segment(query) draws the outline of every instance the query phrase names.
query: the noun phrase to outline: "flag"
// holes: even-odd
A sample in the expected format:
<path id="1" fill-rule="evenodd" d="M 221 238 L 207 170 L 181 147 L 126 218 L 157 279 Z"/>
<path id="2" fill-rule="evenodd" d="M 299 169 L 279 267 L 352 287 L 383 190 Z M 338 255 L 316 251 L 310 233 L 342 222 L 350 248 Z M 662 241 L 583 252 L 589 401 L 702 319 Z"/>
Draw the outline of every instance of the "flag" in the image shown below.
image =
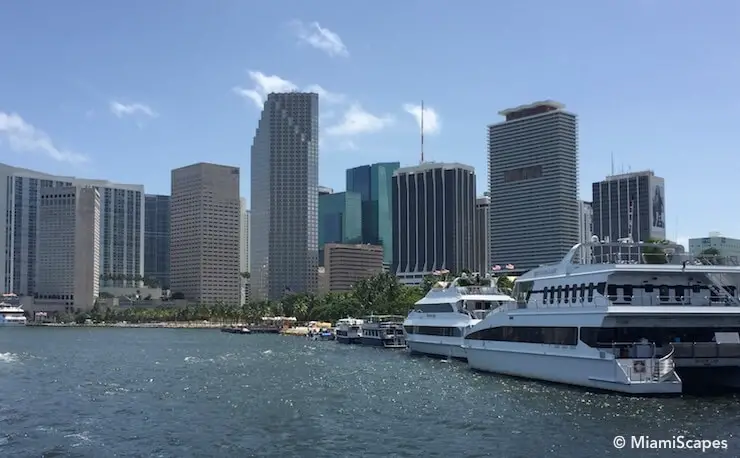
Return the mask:
<path id="1" fill-rule="evenodd" d="M 437 270 L 436 270 L 432 272 L 432 275 L 436 276 L 440 276 L 441 275 L 441 271 Z"/>
<path id="2" fill-rule="evenodd" d="M 492 267 L 492 270 L 495 271 L 499 271 L 501 270 L 501 266 L 500 265 L 496 265 Z"/>
<path id="3" fill-rule="evenodd" d="M 508 264 L 504 267 L 509 270 L 512 270 L 516 267 L 512 264 Z"/>
<path id="4" fill-rule="evenodd" d="M 451 272 L 450 271 L 446 269 L 444 269 L 440 272 L 443 274 L 447 274 Z"/>

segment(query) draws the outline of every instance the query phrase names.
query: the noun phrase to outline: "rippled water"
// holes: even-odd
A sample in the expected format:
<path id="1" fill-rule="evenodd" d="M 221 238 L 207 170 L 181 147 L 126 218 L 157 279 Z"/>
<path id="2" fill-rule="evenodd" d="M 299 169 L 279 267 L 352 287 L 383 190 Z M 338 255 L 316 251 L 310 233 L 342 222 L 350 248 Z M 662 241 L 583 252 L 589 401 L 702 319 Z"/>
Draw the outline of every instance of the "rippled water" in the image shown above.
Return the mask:
<path id="1" fill-rule="evenodd" d="M 616 450 L 611 443 L 615 435 L 643 434 L 659 440 L 682 434 L 691 438 L 730 440 L 728 451 L 708 451 L 705 456 L 740 456 L 740 405 L 737 397 L 697 398 L 631 398 L 472 372 L 464 364 L 410 356 L 403 352 L 269 335 L 230 335 L 213 330 L 0 328 L 0 456 L 158 457 L 352 457 L 356 456 L 413 457 L 491 457 L 695 456 L 696 452 Z"/>

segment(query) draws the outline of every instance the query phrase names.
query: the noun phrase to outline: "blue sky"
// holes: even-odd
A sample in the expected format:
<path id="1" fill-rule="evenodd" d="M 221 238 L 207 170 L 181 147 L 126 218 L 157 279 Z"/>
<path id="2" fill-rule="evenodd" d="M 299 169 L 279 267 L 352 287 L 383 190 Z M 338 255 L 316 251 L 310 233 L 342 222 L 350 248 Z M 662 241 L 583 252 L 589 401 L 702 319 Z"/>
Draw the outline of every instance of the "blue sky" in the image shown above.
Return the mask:
<path id="1" fill-rule="evenodd" d="M 668 237 L 701 236 L 712 229 L 740 238 L 737 181 L 737 116 L 740 105 L 740 62 L 738 57 L 740 2 L 719 0 L 708 3 L 682 0 L 586 1 L 441 1 L 353 2 L 332 0 L 251 2 L 246 0 L 134 0 L 119 2 L 25 0 L 3 3 L 0 24 L 0 161 L 53 173 L 144 184 L 149 193 L 169 193 L 170 169 L 203 160 L 242 167 L 242 195 L 249 196 L 249 152 L 259 112 L 254 98 L 270 88 L 319 88 L 326 93 L 321 102 L 320 183 L 343 190 L 345 168 L 373 162 L 397 160 L 407 166 L 419 161 L 419 128 L 411 106 L 424 100 L 427 107 L 426 159 L 465 162 L 477 168 L 479 194 L 486 190 L 486 125 L 500 121 L 500 109 L 549 98 L 561 101 L 580 116 L 580 197 L 590 201 L 590 183 L 608 175 L 613 152 L 617 171 L 651 168 L 666 179 Z"/>

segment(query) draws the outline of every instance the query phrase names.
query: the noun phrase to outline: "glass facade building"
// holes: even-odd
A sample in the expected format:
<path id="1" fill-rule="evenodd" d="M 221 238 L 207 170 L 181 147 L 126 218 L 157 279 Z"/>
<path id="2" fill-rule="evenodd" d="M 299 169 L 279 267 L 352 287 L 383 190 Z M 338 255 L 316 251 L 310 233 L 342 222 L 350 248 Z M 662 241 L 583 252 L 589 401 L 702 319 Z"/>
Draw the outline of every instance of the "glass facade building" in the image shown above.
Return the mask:
<path id="1" fill-rule="evenodd" d="M 163 288 L 169 288 L 170 264 L 170 195 L 145 195 L 145 200 L 144 269 L 144 276 L 156 279 Z"/>
<path id="2" fill-rule="evenodd" d="M 324 258 L 323 253 L 325 243 L 357 244 L 362 242 L 363 216 L 361 194 L 352 192 L 341 192 L 343 193 L 324 194 L 319 196 L 319 264 L 323 265 Z"/>
<path id="3" fill-rule="evenodd" d="M 384 264 L 390 265 L 393 257 L 392 212 L 392 175 L 400 166 L 400 162 L 390 162 L 388 163 L 377 163 L 348 169 L 346 173 L 346 188 L 348 192 L 358 193 L 362 200 L 362 243 L 383 246 Z"/>

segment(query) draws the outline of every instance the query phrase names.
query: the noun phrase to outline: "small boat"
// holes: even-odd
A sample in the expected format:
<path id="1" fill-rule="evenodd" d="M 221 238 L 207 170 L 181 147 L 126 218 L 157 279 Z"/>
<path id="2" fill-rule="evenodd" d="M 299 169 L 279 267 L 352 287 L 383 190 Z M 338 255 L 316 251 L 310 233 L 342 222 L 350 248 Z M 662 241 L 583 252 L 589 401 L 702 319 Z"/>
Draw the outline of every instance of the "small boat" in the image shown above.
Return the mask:
<path id="1" fill-rule="evenodd" d="M 228 327 L 223 327 L 225 328 L 221 328 L 221 332 L 236 334 L 250 334 L 251 332 L 248 328 Z"/>
<path id="2" fill-rule="evenodd" d="M 339 343 L 352 344 L 361 342 L 362 334 L 361 328 L 363 321 L 359 319 L 349 318 L 344 318 L 337 321 L 336 332 L 336 339 Z"/>

